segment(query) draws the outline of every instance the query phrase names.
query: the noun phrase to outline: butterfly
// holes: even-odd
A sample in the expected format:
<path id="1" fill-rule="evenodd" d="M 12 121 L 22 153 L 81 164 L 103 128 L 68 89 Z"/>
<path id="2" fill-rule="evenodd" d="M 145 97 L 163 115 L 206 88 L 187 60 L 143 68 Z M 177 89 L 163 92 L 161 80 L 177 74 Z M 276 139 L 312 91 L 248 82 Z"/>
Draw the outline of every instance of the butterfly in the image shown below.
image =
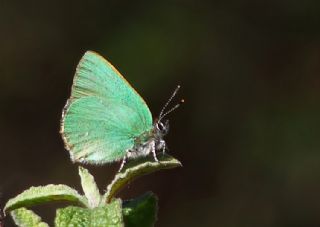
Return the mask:
<path id="1" fill-rule="evenodd" d="M 69 151 L 71 160 L 74 162 L 98 165 L 123 160 L 119 170 L 120 172 L 127 160 L 148 155 L 152 153 L 155 161 L 158 161 L 155 151 L 161 151 L 164 153 L 166 149 L 166 144 L 163 138 L 168 132 L 169 128 L 169 120 L 163 121 L 164 117 L 179 106 L 183 100 L 168 111 L 164 112 L 168 105 L 179 90 L 180 86 L 176 88 L 169 100 L 161 111 L 159 117 L 153 121 L 151 112 L 142 97 L 135 91 L 121 74 L 116 70 L 114 66 L 101 56 L 93 51 L 87 51 L 81 59 L 76 69 L 70 96 L 63 110 L 61 122 L 61 127 L 60 132 L 64 140 L 65 148 Z"/>

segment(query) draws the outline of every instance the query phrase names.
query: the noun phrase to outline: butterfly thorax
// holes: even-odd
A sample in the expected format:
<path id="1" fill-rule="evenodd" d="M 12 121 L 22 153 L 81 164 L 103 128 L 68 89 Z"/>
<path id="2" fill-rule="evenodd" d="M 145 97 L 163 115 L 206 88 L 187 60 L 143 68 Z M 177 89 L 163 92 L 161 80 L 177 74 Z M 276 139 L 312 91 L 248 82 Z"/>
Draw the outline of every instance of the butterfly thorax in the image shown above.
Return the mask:
<path id="1" fill-rule="evenodd" d="M 129 150 L 130 154 L 129 157 L 132 158 L 143 156 L 146 156 L 152 152 L 162 150 L 164 153 L 166 145 L 163 139 L 163 137 L 167 134 L 169 127 L 168 122 L 164 124 L 160 122 L 155 122 L 151 130 L 145 132 L 135 138 L 135 144 L 133 148 Z"/>
<path id="2" fill-rule="evenodd" d="M 153 136 L 154 132 L 153 134 L 153 128 L 149 130 L 136 137 L 135 136 L 134 143 L 134 147 L 138 147 L 146 143 L 155 136 Z"/>

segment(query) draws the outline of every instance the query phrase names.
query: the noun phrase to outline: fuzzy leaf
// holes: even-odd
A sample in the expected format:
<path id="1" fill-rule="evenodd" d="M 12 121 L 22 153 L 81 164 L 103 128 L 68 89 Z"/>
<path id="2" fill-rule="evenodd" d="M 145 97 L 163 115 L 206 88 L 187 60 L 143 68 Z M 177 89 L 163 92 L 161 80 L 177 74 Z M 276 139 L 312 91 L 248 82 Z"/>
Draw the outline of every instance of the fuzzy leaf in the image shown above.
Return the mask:
<path id="1" fill-rule="evenodd" d="M 5 205 L 4 212 L 8 212 L 12 210 L 22 207 L 29 207 L 41 204 L 52 201 L 69 201 L 78 203 L 83 206 L 87 206 L 87 200 L 82 196 L 75 190 L 65 185 L 53 185 L 51 184 L 46 186 L 31 187 L 15 197 L 9 200 Z"/>
<path id="2" fill-rule="evenodd" d="M 97 186 L 93 176 L 90 174 L 88 170 L 80 166 L 79 169 L 79 174 L 81 178 L 81 182 L 83 190 L 88 201 L 88 205 L 90 208 L 94 208 L 98 206 L 99 205 L 101 200 L 101 196 L 99 192 L 99 190 Z"/>
<path id="3" fill-rule="evenodd" d="M 122 171 L 117 173 L 115 177 L 112 182 L 108 185 L 107 190 L 103 197 L 103 201 L 108 204 L 116 194 L 125 186 L 127 182 L 131 182 L 135 179 L 141 176 L 163 169 L 169 169 L 181 166 L 183 165 L 176 159 L 171 156 L 167 155 L 163 155 L 159 157 L 158 156 L 159 162 L 154 161 L 153 157 L 137 159 L 138 160 L 133 160 L 126 164 Z"/>
<path id="4" fill-rule="evenodd" d="M 11 212 L 10 213 L 16 225 L 20 227 L 48 227 L 50 226 L 46 223 L 41 221 L 41 218 L 36 214 L 32 211 L 25 208 L 21 208 L 14 210 Z"/>
<path id="5" fill-rule="evenodd" d="M 153 193 L 149 192 L 137 198 L 132 200 L 126 201 L 123 204 L 123 214 L 124 222 L 126 227 L 151 227 L 155 224 L 157 217 L 158 206 L 157 203 L 158 199 L 157 198 Z"/>
<path id="6" fill-rule="evenodd" d="M 58 227 L 74 226 L 81 227 L 88 227 L 86 226 L 95 227 L 123 227 L 122 211 L 121 206 L 121 200 L 117 199 L 112 201 L 111 203 L 103 207 L 99 207 L 91 209 L 71 206 L 57 210 L 55 221 L 55 226 Z"/>

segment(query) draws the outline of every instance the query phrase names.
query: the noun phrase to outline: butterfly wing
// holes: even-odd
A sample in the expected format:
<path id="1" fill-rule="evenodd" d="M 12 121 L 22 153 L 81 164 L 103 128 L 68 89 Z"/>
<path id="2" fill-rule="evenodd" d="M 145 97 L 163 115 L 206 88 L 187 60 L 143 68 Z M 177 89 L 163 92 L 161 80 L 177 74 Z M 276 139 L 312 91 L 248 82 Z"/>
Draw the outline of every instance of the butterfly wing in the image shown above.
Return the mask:
<path id="1" fill-rule="evenodd" d="M 114 161 L 122 158 L 125 154 L 126 150 L 134 147 L 134 139 L 138 136 L 152 128 L 152 116 L 145 102 L 114 67 L 106 60 L 95 52 L 89 51 L 85 53 L 77 67 L 72 87 L 71 96 L 66 105 L 63 112 L 61 126 L 61 132 L 67 149 L 69 150 L 72 161 L 94 164 L 101 164 Z"/>

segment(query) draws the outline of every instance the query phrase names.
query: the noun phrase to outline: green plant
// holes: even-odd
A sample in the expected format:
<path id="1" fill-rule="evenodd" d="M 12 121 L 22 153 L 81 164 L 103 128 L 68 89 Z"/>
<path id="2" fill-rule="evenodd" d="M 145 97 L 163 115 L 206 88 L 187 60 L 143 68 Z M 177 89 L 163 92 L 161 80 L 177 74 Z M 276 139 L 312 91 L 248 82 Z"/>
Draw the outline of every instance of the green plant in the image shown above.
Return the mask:
<path id="1" fill-rule="evenodd" d="M 56 227 L 75 226 L 86 226 L 99 227 L 108 226 L 113 227 L 124 226 L 132 227 L 137 226 L 142 227 L 153 226 L 157 217 L 157 198 L 153 193 L 149 192 L 137 198 L 127 201 L 123 201 L 119 198 L 116 198 L 117 193 L 128 183 L 141 176 L 147 174 L 163 169 L 168 169 L 181 166 L 179 161 L 168 155 L 163 155 L 159 158 L 159 162 L 155 162 L 152 158 L 146 158 L 134 160 L 130 162 L 119 172 L 115 176 L 112 182 L 108 185 L 104 194 L 101 195 L 93 177 L 85 167 L 79 167 L 79 174 L 84 195 L 78 193 L 77 191 L 66 185 L 51 185 L 31 187 L 7 202 L 4 209 L 5 214 L 10 213 L 16 225 L 27 227 L 44 227 L 49 225 L 41 220 L 39 216 L 27 208 L 37 205 L 55 201 L 67 201 L 73 204 L 64 208 L 57 209 L 54 223 Z"/>

